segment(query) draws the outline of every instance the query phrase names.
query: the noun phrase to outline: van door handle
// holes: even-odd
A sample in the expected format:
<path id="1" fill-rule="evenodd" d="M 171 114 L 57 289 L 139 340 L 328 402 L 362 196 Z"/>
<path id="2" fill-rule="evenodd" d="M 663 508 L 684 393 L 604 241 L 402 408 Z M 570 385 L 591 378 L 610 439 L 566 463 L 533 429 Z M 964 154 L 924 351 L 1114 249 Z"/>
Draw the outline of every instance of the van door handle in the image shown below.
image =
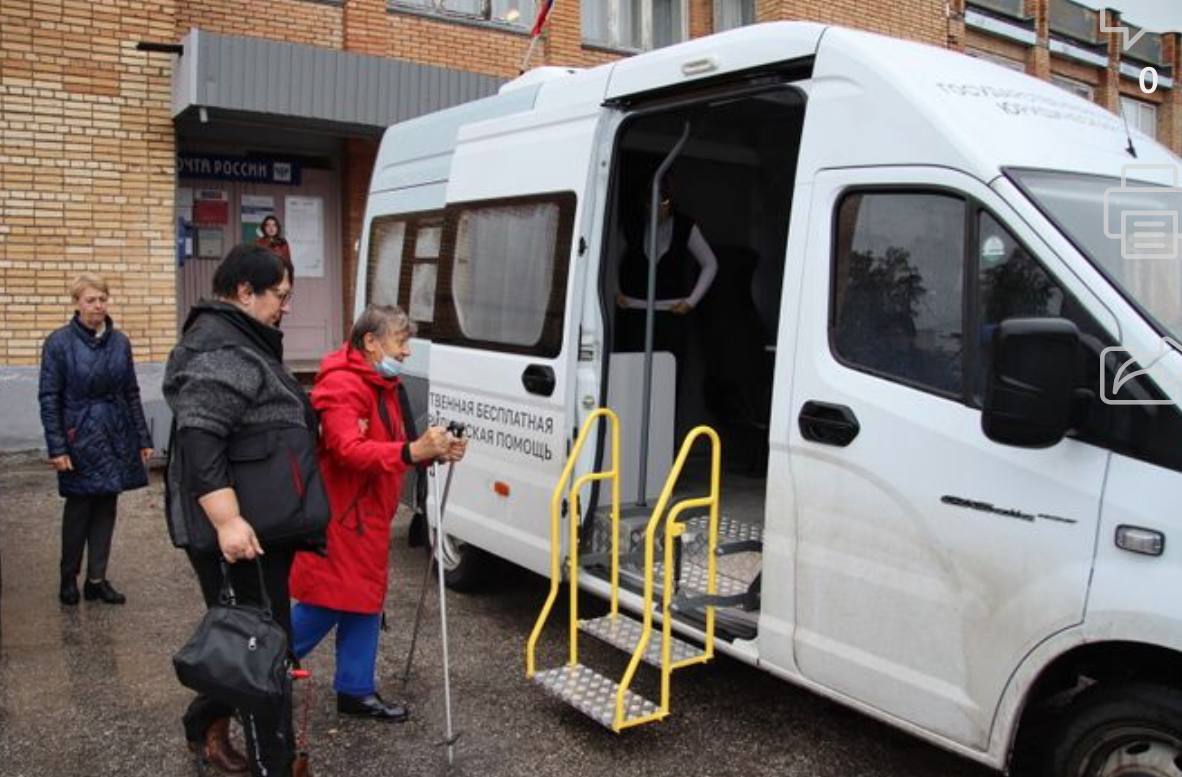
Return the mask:
<path id="1" fill-rule="evenodd" d="M 818 443 L 843 447 L 854 440 L 860 431 L 860 425 L 854 413 L 848 406 L 810 400 L 805 403 L 799 415 L 799 427 L 804 438 Z"/>
<path id="2" fill-rule="evenodd" d="M 552 368 L 545 365 L 532 364 L 527 366 L 522 375 L 522 384 L 528 392 L 548 397 L 553 393 L 556 383 L 555 374 Z"/>

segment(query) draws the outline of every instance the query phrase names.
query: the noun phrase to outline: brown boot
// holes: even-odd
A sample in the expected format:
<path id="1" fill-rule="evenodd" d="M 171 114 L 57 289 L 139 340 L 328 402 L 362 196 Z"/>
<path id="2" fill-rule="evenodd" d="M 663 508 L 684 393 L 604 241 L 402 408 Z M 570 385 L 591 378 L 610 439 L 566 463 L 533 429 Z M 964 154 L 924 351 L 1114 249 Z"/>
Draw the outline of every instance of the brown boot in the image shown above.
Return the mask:
<path id="1" fill-rule="evenodd" d="M 221 771 L 230 774 L 238 774 L 248 772 L 249 766 L 246 757 L 235 749 L 229 738 L 229 718 L 219 718 L 209 725 L 205 733 L 202 753 L 204 760 Z M 195 750 L 197 744 L 190 742 L 190 748 Z"/>

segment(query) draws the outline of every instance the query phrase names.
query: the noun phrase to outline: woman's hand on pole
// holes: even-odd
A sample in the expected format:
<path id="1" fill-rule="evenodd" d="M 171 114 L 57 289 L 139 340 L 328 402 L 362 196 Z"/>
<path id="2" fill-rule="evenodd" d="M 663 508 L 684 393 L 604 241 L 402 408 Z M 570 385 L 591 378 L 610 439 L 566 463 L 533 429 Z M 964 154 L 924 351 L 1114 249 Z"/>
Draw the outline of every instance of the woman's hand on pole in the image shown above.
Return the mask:
<path id="1" fill-rule="evenodd" d="M 411 458 L 416 462 L 432 460 L 445 457 L 448 453 L 452 438 L 445 428 L 440 426 L 432 426 L 427 429 L 418 439 L 411 443 Z"/>

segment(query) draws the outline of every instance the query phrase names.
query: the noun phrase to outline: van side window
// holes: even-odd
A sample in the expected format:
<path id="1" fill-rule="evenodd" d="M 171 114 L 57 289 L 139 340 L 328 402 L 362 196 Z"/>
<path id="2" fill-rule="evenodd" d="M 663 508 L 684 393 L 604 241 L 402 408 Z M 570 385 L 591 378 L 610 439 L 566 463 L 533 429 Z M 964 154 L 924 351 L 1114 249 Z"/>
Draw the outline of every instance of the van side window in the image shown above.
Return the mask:
<path id="1" fill-rule="evenodd" d="M 572 192 L 459 206 L 448 215 L 436 310 L 439 342 L 542 356 L 556 356 L 561 348 L 562 330 L 575 201 Z"/>
<path id="2" fill-rule="evenodd" d="M 420 337 L 430 337 L 435 319 L 435 304 L 437 292 L 438 265 L 441 249 L 443 222 L 442 217 L 422 217 L 413 222 L 412 239 L 402 273 L 403 280 L 400 304 L 417 325 Z"/>
<path id="3" fill-rule="evenodd" d="M 962 391 L 962 327 L 966 207 L 965 200 L 947 194 L 909 191 L 850 193 L 839 203 L 832 282 L 831 343 L 837 357 L 852 367 L 959 399 Z"/>
<path id="4" fill-rule="evenodd" d="M 399 267 L 402 259 L 406 229 L 406 221 L 397 215 L 373 218 L 369 237 L 366 279 L 366 302 L 383 306 L 397 304 L 399 281 Z"/>

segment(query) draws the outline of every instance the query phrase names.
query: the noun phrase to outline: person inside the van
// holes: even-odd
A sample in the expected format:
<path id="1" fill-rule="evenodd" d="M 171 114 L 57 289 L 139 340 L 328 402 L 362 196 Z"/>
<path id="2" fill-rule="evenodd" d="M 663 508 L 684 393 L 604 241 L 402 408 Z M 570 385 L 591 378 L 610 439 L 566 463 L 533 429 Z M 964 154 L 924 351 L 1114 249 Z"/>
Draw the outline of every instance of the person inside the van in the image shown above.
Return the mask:
<path id="1" fill-rule="evenodd" d="M 417 438 L 404 389 L 399 377 L 415 327 L 399 307 L 369 305 L 355 322 L 348 342 L 323 359 L 311 397 L 321 421 L 320 463 L 333 517 L 327 531 L 327 554 L 298 553 L 291 574 L 291 593 L 298 602 L 292 609 L 293 652 L 302 659 L 335 627 L 337 636 L 334 684 L 338 713 L 394 722 L 406 721 L 409 712 L 404 704 L 385 702 L 376 692 L 375 669 L 380 623 L 387 589 L 390 530 L 407 470 L 436 460 L 457 461 L 463 457 L 467 444 L 436 425 Z"/>
<path id="2" fill-rule="evenodd" d="M 653 351 L 670 351 L 676 358 L 682 354 L 686 333 L 684 316 L 692 312 L 709 290 L 717 272 L 718 264 L 715 255 L 693 219 L 675 207 L 670 176 L 661 180 L 656 228 L 657 260 L 655 288 Z M 649 263 L 647 249 L 651 235 L 649 189 L 646 185 L 638 198 L 638 214 L 624 224 L 625 250 L 620 264 L 617 327 L 617 351 L 643 351 L 645 344 L 645 309 L 647 304 Z"/>

